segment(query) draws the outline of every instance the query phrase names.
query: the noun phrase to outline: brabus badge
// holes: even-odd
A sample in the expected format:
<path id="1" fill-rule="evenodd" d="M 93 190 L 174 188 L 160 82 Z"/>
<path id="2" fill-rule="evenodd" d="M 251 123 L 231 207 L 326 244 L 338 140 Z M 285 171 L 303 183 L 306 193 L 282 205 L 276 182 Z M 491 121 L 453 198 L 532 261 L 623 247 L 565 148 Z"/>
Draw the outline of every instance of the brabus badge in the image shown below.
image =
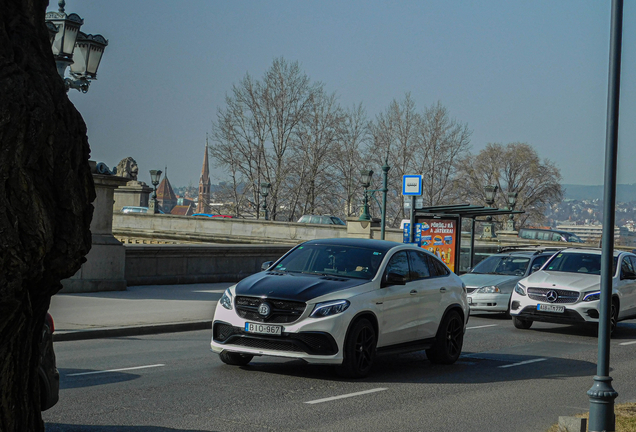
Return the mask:
<path id="1" fill-rule="evenodd" d="M 271 313 L 271 306 L 267 303 L 261 303 L 258 308 L 258 314 L 264 317 L 268 317 Z"/>

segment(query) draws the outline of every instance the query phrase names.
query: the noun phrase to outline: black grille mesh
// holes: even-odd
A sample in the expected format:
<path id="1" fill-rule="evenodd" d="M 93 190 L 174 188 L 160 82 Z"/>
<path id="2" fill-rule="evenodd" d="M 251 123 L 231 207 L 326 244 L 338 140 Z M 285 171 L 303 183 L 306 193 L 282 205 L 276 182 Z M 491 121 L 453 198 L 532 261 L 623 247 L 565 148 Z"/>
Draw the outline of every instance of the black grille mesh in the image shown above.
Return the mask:
<path id="1" fill-rule="evenodd" d="M 337 345 L 333 337 L 326 333 L 311 332 L 297 333 L 285 333 L 281 336 L 275 336 L 248 334 L 241 327 L 235 327 L 223 322 L 215 322 L 213 328 L 213 337 L 216 342 L 228 345 L 235 345 L 258 349 L 294 352 L 305 352 L 309 354 L 324 355 L 332 355 L 338 352 Z"/>
<path id="2" fill-rule="evenodd" d="M 307 304 L 300 302 L 272 299 L 268 298 L 264 299 L 255 297 L 237 296 L 235 301 L 235 305 L 238 316 L 242 318 L 250 321 L 282 324 L 297 321 L 305 310 Z M 258 307 L 262 302 L 267 302 L 272 308 L 272 312 L 267 318 L 263 318 L 258 312 Z"/>

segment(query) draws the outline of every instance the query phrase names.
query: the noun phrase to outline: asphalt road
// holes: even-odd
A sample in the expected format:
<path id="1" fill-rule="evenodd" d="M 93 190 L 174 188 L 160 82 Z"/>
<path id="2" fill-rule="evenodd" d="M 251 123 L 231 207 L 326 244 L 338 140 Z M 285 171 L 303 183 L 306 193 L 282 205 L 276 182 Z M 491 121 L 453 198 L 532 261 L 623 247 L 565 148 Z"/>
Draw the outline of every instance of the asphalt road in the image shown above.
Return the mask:
<path id="1" fill-rule="evenodd" d="M 147 336 L 78 341 L 57 342 L 55 346 L 61 378 L 60 403 L 43 414 L 47 431 L 132 432 L 205 431 L 490 431 L 542 432 L 558 421 L 558 417 L 588 411 L 589 400 L 586 394 L 596 373 L 597 340 L 592 330 L 536 322 L 530 330 L 516 330 L 510 321 L 494 316 L 471 316 L 461 360 L 450 366 L 431 365 L 423 352 L 380 359 L 372 375 L 364 380 L 342 380 L 328 367 L 306 365 L 297 361 L 256 358 L 245 368 L 226 366 L 209 349 L 210 330 Z M 636 400 L 636 322 L 619 323 L 619 332 L 610 344 L 613 385 L 619 394 L 618 403 Z"/>

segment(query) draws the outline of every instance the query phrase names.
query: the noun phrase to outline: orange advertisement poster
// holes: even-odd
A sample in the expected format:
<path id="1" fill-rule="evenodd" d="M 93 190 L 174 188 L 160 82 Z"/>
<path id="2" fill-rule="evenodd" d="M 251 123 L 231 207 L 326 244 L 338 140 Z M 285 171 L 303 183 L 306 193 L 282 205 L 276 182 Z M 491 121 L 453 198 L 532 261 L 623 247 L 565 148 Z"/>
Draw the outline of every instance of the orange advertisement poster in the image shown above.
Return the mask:
<path id="1" fill-rule="evenodd" d="M 457 221 L 453 219 L 430 219 L 418 218 L 417 223 L 421 226 L 420 243 L 421 247 L 436 255 L 453 271 L 455 271 L 455 264 L 457 237 Z"/>

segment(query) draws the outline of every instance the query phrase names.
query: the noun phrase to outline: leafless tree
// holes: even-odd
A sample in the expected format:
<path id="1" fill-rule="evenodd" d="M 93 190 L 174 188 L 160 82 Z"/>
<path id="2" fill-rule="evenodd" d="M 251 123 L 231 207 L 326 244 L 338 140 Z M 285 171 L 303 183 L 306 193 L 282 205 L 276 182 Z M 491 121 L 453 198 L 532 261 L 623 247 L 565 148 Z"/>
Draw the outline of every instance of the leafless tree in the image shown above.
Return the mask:
<path id="1" fill-rule="evenodd" d="M 286 180 L 292 167 L 298 164 L 292 157 L 292 150 L 298 127 L 308 116 L 313 105 L 323 88 L 322 83 L 312 83 L 307 75 L 302 72 L 297 62 L 289 63 L 282 58 L 274 59 L 272 65 L 261 81 L 256 81 L 247 74 L 240 84 L 233 86 L 232 93 L 226 97 L 226 109 L 220 109 L 217 115 L 217 121 L 213 123 L 213 135 L 216 142 L 210 149 L 211 157 L 217 161 L 217 166 L 234 169 L 240 176 L 240 182 L 246 186 L 243 192 L 252 196 L 251 201 L 256 208 L 260 207 L 259 185 L 264 181 L 271 184 L 270 195 L 268 200 L 271 219 L 276 220 L 280 199 L 288 194 Z"/>
<path id="2" fill-rule="evenodd" d="M 484 185 L 498 185 L 499 192 L 496 197 L 495 206 L 501 208 L 508 208 L 507 196 L 509 192 L 518 192 L 516 210 L 526 211 L 523 215 L 516 216 L 518 221 L 517 228 L 529 224 L 541 224 L 545 219 L 544 213 L 549 205 L 562 201 L 563 195 L 560 172 L 553 162 L 547 159 L 541 160 L 533 147 L 526 143 L 515 142 L 506 145 L 495 143 L 490 143 L 475 156 L 469 154 L 462 159 L 462 175 L 460 179 L 461 189 L 457 191 L 466 201 L 475 204 L 485 203 Z"/>

